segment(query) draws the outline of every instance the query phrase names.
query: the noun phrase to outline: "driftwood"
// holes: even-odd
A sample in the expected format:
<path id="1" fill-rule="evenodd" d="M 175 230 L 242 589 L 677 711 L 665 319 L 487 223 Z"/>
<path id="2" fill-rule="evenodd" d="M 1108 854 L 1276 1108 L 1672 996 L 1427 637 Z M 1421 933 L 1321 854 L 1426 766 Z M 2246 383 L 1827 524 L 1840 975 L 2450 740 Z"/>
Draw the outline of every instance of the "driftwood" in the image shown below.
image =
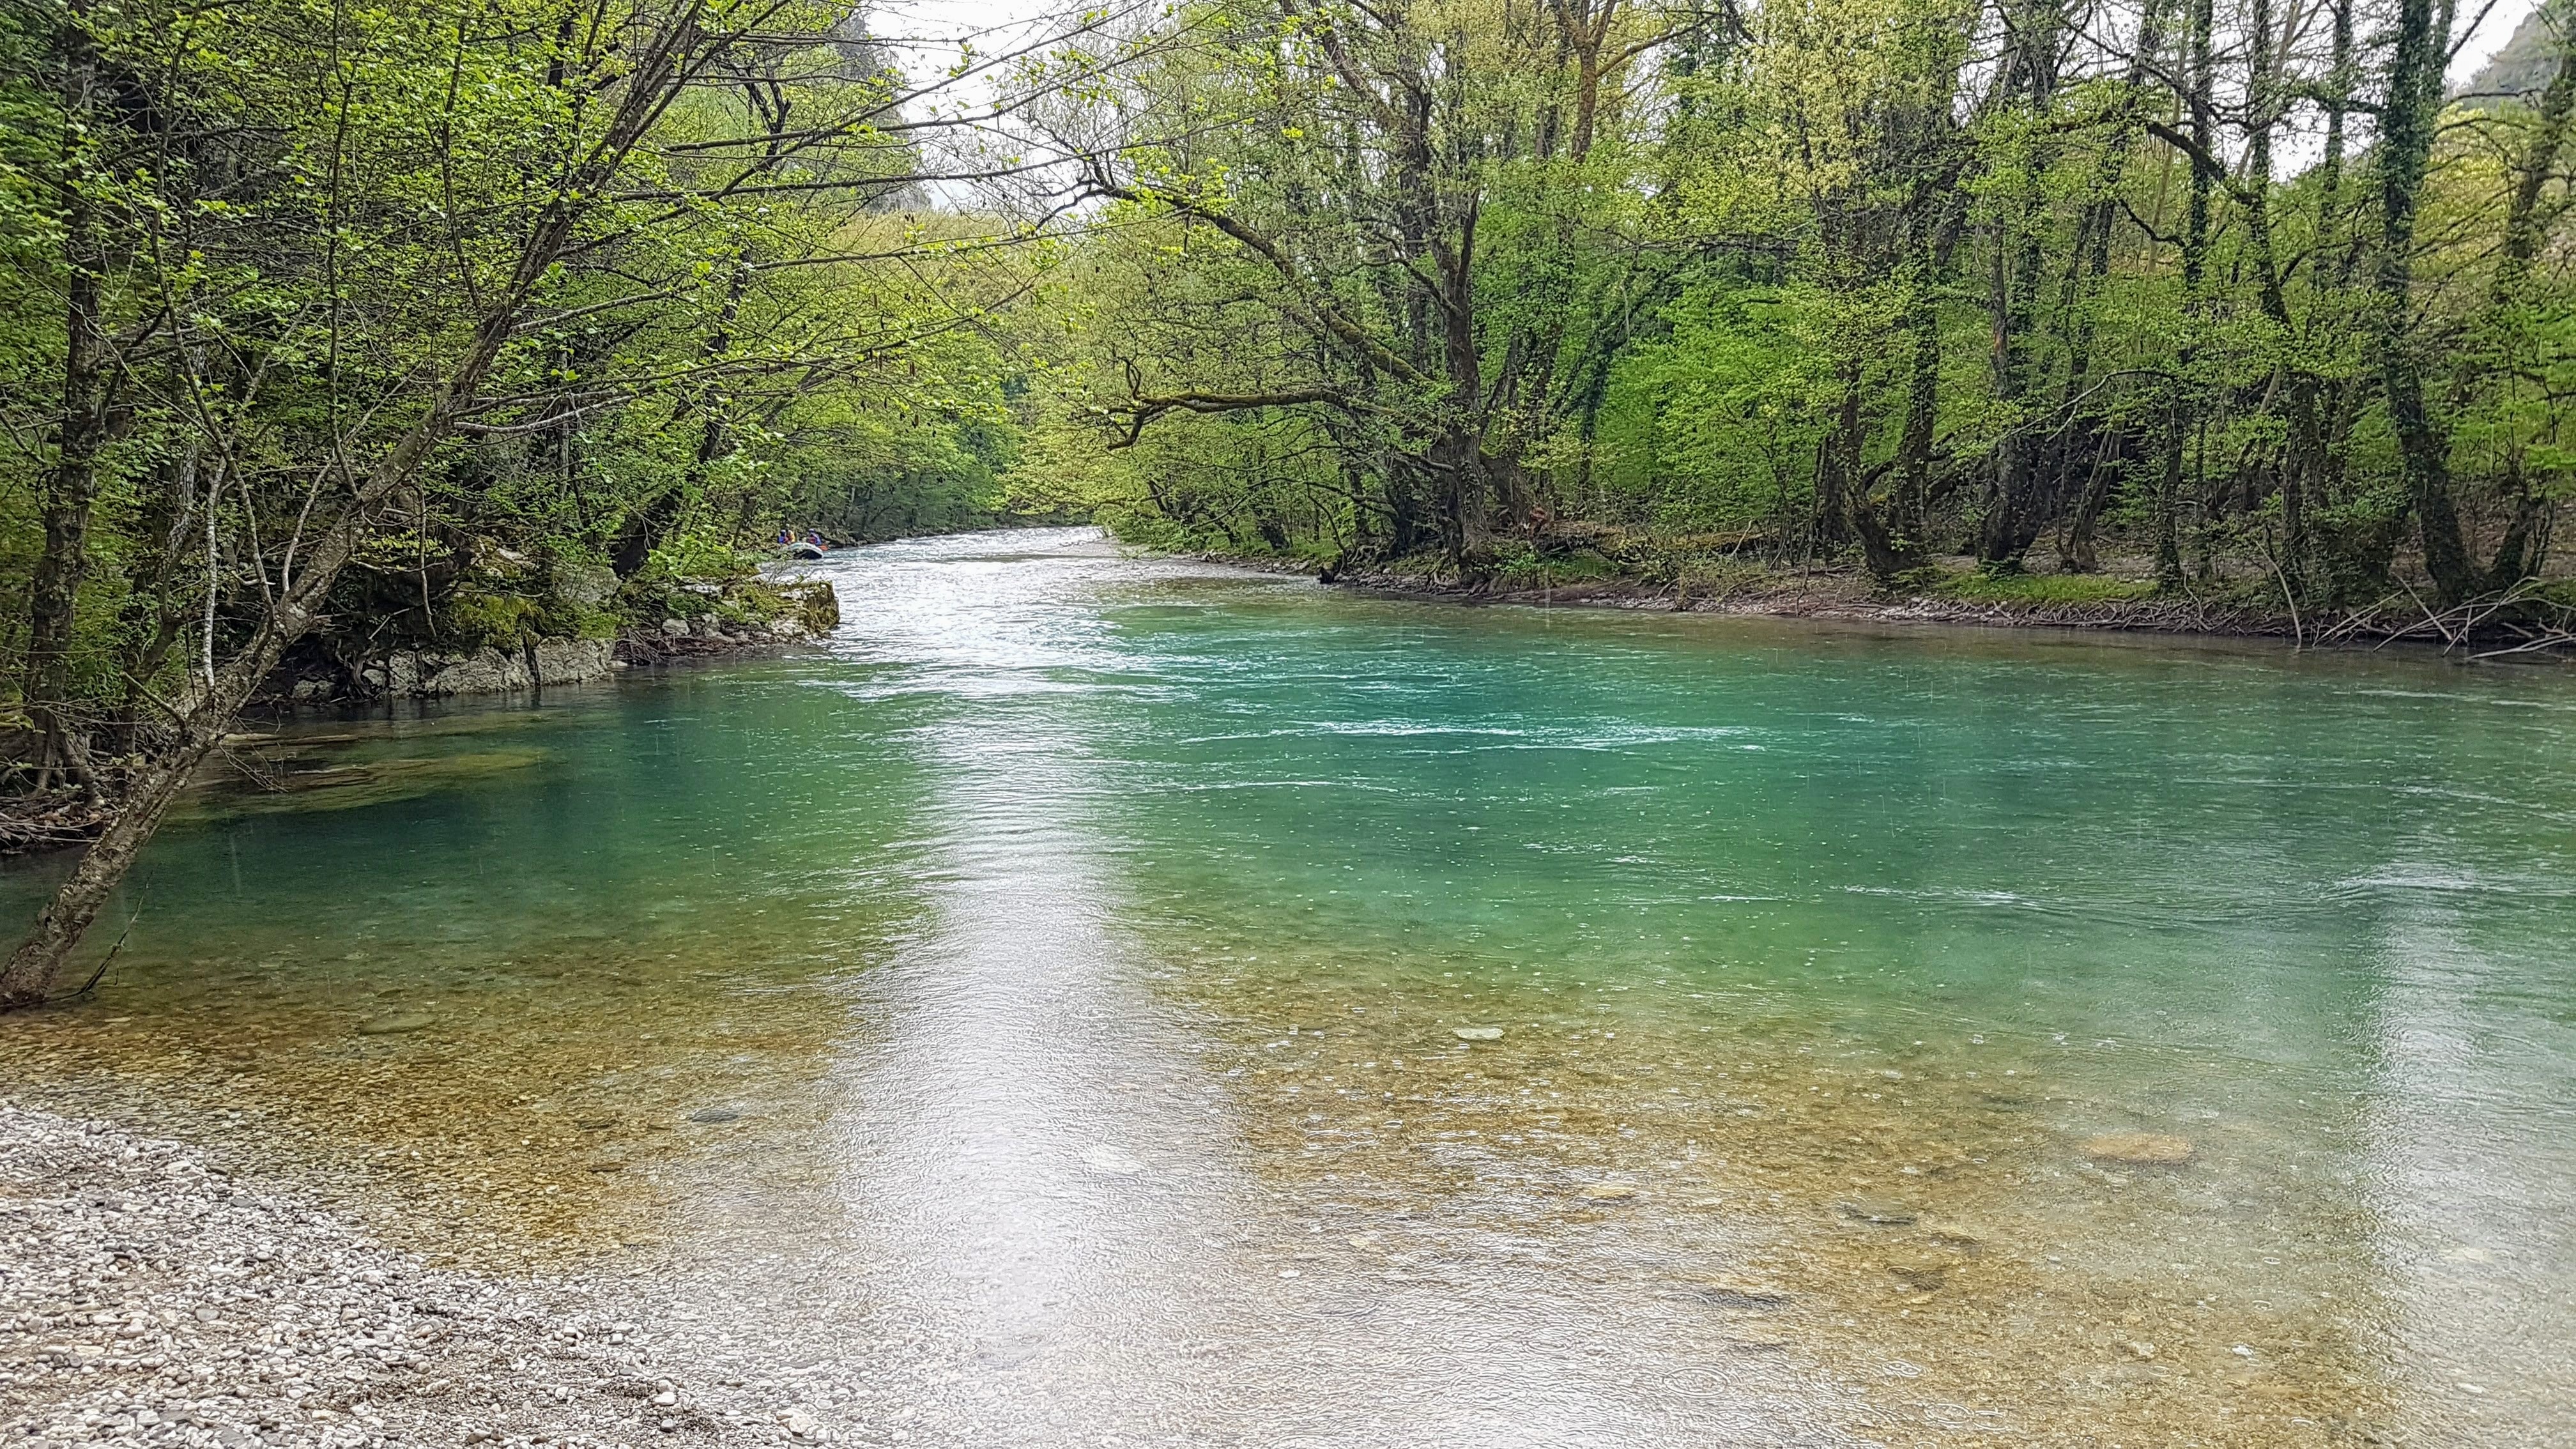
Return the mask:
<path id="1" fill-rule="evenodd" d="M 2439 643 L 2445 653 L 2466 651 L 2472 660 L 2545 653 L 2576 654 L 2576 609 L 2549 598 L 2537 580 L 2526 580 L 2510 588 L 2461 603 L 2449 609 L 2436 610 L 2409 586 L 2351 613 L 2316 636 L 2320 643 L 2368 639 L 2380 644 L 2400 640 Z"/>

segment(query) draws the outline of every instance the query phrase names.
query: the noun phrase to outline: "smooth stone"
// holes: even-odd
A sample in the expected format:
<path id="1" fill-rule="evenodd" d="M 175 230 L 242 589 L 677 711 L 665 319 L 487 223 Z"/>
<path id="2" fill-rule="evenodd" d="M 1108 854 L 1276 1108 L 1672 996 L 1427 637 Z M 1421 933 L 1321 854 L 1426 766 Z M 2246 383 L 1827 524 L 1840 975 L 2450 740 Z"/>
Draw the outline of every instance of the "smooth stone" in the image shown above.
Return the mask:
<path id="1" fill-rule="evenodd" d="M 371 1019 L 360 1024 L 356 1029 L 361 1035 L 379 1035 L 409 1033 L 425 1029 L 436 1023 L 431 1014 L 415 1012 L 392 1014 Z"/>
<path id="2" fill-rule="evenodd" d="M 718 1124 L 736 1121 L 740 1115 L 736 1110 L 718 1107 L 701 1108 L 688 1114 L 687 1120 L 693 1123 L 706 1124 Z"/>
<path id="3" fill-rule="evenodd" d="M 2186 1139 L 2170 1135 L 2149 1133 L 2114 1133 L 2094 1136 L 2084 1143 L 2084 1153 L 2097 1160 L 2149 1166 L 2173 1166 L 2187 1163 L 2195 1153 L 2194 1145 Z"/>
<path id="4" fill-rule="evenodd" d="M 1478 1026 L 1453 1028 L 1453 1035 L 1463 1041 L 1492 1041 L 1501 1039 L 1505 1032 L 1500 1027 Z"/>
<path id="5" fill-rule="evenodd" d="M 1593 1201 L 1624 1201 L 1639 1196 L 1639 1188 L 1633 1184 L 1621 1182 L 1602 1182 L 1590 1185 L 1580 1190 L 1580 1196 Z"/>
<path id="6" fill-rule="evenodd" d="M 2124 1343 L 2123 1347 L 2134 1357 L 2142 1361 L 2153 1361 L 2157 1355 L 2156 1346 L 2150 1342 L 2138 1340 L 2132 1340 Z"/>
<path id="7" fill-rule="evenodd" d="M 1856 1199 L 1839 1202 L 1836 1207 L 1845 1216 L 1875 1226 L 1893 1227 L 1911 1225 L 1919 1220 L 1915 1210 L 1900 1204 L 1870 1199 Z"/>

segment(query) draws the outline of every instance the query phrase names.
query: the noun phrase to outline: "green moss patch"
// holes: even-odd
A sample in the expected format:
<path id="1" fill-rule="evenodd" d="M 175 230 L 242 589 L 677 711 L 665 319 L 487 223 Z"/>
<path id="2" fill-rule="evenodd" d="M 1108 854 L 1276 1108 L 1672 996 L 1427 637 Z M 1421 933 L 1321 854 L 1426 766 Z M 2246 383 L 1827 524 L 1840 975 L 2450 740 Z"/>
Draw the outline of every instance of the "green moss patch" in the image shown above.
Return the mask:
<path id="1" fill-rule="evenodd" d="M 1973 571 L 1944 577 L 1926 590 L 1934 596 L 1975 603 L 2025 607 L 2041 607 L 2125 602 L 2145 598 L 2154 592 L 2152 582 L 2094 574 L 2008 574 Z"/>

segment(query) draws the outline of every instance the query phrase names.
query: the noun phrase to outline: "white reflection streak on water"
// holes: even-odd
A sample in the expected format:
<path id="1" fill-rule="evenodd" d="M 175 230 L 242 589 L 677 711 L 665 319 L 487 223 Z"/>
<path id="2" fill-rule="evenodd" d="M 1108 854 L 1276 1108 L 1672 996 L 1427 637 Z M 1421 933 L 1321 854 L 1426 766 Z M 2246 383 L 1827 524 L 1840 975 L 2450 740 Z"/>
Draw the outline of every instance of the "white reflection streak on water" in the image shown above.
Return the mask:
<path id="1" fill-rule="evenodd" d="M 965 707 L 913 738 L 939 782 L 935 922 L 922 946 L 870 976 L 862 1011 L 871 1024 L 842 1077 L 836 1170 L 852 1257 L 830 1273 L 870 1304 L 864 1334 L 887 1348 L 859 1370 L 880 1385 L 875 1411 L 899 1405 L 912 1432 L 937 1441 L 1341 1445 L 1442 1442 L 1496 1446 L 1673 1444 L 1675 1434 L 1759 1430 L 1770 1443 L 1796 1441 L 1814 1399 L 1775 1370 L 1724 1369 L 1732 1393 L 1680 1400 L 1664 1386 L 1710 1367 L 1670 1337 L 1675 1326 L 1510 1269 L 1475 1299 L 1287 1262 L 1310 1242 L 1286 1204 L 1270 1203 L 1243 1158 L 1232 1107 L 1193 1062 L 1188 1029 L 1150 996 L 1111 922 L 1113 889 L 1084 818 L 1084 749 L 1063 690 L 1070 676 L 1120 661 L 1091 634 L 1101 621 L 1080 603 L 1084 565 L 962 562 L 949 542 L 880 553 L 863 566 L 909 576 L 843 579 L 860 626 L 844 644 L 909 687 L 948 689 Z"/>
<path id="2" fill-rule="evenodd" d="M 2576 1342 L 2564 1311 L 2567 1285 L 2576 1281 L 2576 1236 L 2554 1189 L 2576 1171 L 2576 1152 L 2535 1120 L 2561 1106 L 2567 1085 L 2544 1065 L 2558 1059 L 2533 1037 L 2565 1029 L 2542 1021 L 2498 1022 L 2500 1005 L 2480 989 L 2499 972 L 2474 943 L 2464 906 L 2510 912 L 2514 902 L 2461 887 L 2456 867 L 2408 868 L 2399 863 L 2383 873 L 2387 908 L 2375 1020 L 2380 1074 L 2365 1115 L 2367 1179 L 2380 1227 L 2377 1255 L 2390 1296 L 2394 1345 L 2407 1381 L 2407 1412 L 2423 1432 L 2469 1435 L 2481 1442 L 2548 1442 L 2560 1407 L 2576 1397 Z M 2516 1346 L 2511 1360 L 2497 1359 L 2499 1342 Z"/>

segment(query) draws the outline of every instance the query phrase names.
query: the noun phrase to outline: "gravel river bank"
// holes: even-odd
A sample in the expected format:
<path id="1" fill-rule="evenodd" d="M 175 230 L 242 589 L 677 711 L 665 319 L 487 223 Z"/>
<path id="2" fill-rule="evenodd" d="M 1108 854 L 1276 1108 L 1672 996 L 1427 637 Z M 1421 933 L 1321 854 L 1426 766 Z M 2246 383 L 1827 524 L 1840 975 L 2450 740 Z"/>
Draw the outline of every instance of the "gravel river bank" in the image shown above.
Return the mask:
<path id="1" fill-rule="evenodd" d="M 191 1148 L 0 1101 L 0 1443 L 15 1449 L 96 1442 L 191 1446 L 529 1445 L 585 1446 L 825 1441 L 833 1436 L 788 1389 L 717 1365 L 669 1363 L 654 1344 L 649 1282 L 502 1279 L 430 1268 L 293 1193 L 239 1180 Z"/>

